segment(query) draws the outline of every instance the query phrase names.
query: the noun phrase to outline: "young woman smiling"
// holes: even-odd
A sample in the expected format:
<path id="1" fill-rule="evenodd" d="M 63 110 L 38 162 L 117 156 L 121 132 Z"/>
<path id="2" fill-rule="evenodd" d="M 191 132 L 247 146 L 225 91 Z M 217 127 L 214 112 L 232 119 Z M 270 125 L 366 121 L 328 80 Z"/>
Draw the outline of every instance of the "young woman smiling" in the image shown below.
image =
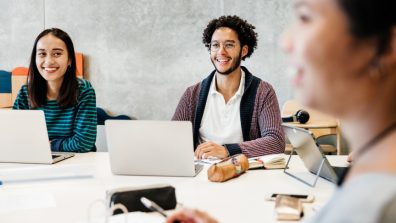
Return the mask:
<path id="1" fill-rule="evenodd" d="M 72 41 L 67 33 L 57 28 L 43 30 L 35 40 L 31 56 L 28 78 L 28 83 L 22 87 L 13 105 L 13 109 L 38 109 L 44 111 L 52 151 L 73 152 L 87 152 L 95 149 L 96 131 L 97 118 L 96 115 L 96 98 L 94 89 L 87 80 L 78 79 L 76 76 L 76 62 L 74 48 Z"/>

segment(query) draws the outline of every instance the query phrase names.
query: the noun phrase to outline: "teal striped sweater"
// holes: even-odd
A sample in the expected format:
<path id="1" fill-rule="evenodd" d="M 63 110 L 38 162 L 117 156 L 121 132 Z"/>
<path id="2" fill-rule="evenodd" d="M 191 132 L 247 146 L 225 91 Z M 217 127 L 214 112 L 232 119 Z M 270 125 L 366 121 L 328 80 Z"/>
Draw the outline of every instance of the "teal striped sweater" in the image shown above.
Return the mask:
<path id="1" fill-rule="evenodd" d="M 44 105 L 38 109 L 43 110 L 45 114 L 46 123 L 52 151 L 73 152 L 88 152 L 95 148 L 96 135 L 97 131 L 96 97 L 95 92 L 91 84 L 86 80 L 79 79 L 79 94 L 77 103 L 75 106 L 62 109 L 58 105 L 56 100 L 48 100 L 46 105 Z M 13 105 L 13 109 L 33 109 L 29 106 L 28 97 L 27 85 L 23 85 Z"/>

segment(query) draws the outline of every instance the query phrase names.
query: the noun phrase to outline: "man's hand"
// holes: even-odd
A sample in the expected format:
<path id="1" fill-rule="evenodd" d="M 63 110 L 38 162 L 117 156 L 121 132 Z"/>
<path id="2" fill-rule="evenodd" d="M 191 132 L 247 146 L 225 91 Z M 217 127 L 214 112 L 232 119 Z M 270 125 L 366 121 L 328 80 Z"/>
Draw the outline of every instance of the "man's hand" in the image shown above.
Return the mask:
<path id="1" fill-rule="evenodd" d="M 222 146 L 210 141 L 207 141 L 207 142 L 200 144 L 195 151 L 195 155 L 197 159 L 204 159 L 210 157 L 210 156 L 219 158 L 221 159 L 229 156 L 228 150 L 223 146 Z"/>

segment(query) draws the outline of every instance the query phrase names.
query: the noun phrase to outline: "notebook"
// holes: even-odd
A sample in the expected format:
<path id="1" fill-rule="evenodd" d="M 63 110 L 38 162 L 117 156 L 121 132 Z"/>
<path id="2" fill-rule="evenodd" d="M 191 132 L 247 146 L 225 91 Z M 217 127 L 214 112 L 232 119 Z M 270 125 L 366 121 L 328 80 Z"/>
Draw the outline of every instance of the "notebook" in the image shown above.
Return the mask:
<path id="1" fill-rule="evenodd" d="M 193 131 L 191 122 L 185 121 L 155 121 L 133 120 L 106 120 L 105 127 L 108 148 L 112 173 L 118 175 L 144 175 L 167 176 L 194 176 L 202 169 L 202 165 L 195 165 L 194 160 Z"/>
<path id="2" fill-rule="evenodd" d="M 286 124 L 282 124 L 283 129 L 286 135 L 293 147 L 298 156 L 300 157 L 303 162 L 305 166 L 311 173 L 316 174 L 320 166 L 322 159 L 324 159 L 323 167 L 319 175 L 320 176 L 334 183 L 337 183 L 339 179 L 344 173 L 348 167 L 339 167 L 331 166 L 328 160 L 322 151 L 320 147 L 316 142 L 312 133 L 307 130 L 290 125 Z"/>
<path id="3" fill-rule="evenodd" d="M 249 163 L 249 169 L 262 169 L 260 168 L 267 169 L 284 169 L 286 166 L 285 155 L 283 154 L 268 154 L 270 155 L 266 155 L 258 157 L 253 157 L 248 159 Z"/>
<path id="4" fill-rule="evenodd" d="M 52 164 L 71 157 L 75 155 L 71 153 L 51 153 L 50 142 L 48 136 L 45 119 L 44 112 L 40 110 L 8 110 L 0 109 L 0 121 L 1 125 L 0 130 L 0 162 L 23 163 Z"/>

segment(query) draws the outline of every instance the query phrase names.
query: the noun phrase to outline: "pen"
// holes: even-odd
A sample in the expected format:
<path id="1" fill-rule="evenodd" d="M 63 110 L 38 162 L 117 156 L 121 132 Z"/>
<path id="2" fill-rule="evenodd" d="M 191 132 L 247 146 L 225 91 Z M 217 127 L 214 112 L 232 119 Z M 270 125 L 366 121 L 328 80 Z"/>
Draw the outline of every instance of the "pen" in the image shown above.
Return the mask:
<path id="1" fill-rule="evenodd" d="M 141 197 L 141 199 L 140 199 L 143 205 L 147 208 L 153 211 L 155 211 L 159 213 L 166 218 L 168 217 L 162 208 L 154 202 L 150 200 L 145 197 Z"/>
<path id="2" fill-rule="evenodd" d="M 150 200 L 145 197 L 141 197 L 141 199 L 140 200 L 145 207 L 151 210 L 159 213 L 166 218 L 168 217 L 164 210 L 159 205 L 154 202 Z M 172 223 L 179 223 L 181 222 L 177 220 Z"/>

